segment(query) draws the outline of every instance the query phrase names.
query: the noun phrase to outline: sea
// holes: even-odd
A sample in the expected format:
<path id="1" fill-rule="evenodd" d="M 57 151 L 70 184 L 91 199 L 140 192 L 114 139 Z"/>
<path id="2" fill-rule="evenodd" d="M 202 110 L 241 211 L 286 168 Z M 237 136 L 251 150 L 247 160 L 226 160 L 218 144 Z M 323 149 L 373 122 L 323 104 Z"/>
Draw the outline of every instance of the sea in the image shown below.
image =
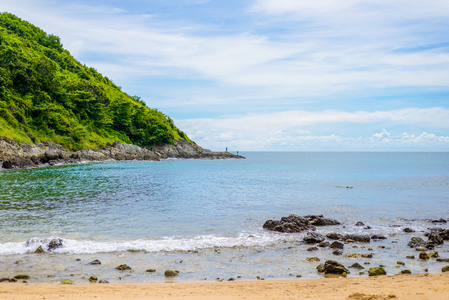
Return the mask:
<path id="1" fill-rule="evenodd" d="M 349 152 L 241 152 L 246 159 L 211 160 L 171 159 L 159 161 L 115 161 L 56 166 L 17 170 L 0 170 L 0 277 L 11 278 L 18 274 L 30 274 L 29 282 L 57 282 L 63 279 L 70 279 L 77 283 L 87 282 L 92 275 L 109 282 L 223 281 L 228 280 L 322 278 L 315 266 L 331 258 L 347 266 L 357 262 L 364 266 L 364 270 L 350 269 L 348 276 L 367 276 L 367 268 L 383 265 L 389 275 L 407 269 L 413 273 L 438 272 L 447 264 L 431 259 L 424 261 L 418 259 L 419 252 L 406 245 L 412 237 L 422 237 L 429 228 L 449 228 L 448 223 L 432 223 L 433 220 L 449 220 L 449 153 Z M 372 258 L 353 258 L 333 254 L 333 249 L 325 247 L 310 251 L 313 245 L 302 242 L 306 233 L 283 233 L 268 231 L 262 227 L 266 220 L 279 219 L 290 214 L 303 215 L 319 214 L 340 221 L 341 225 L 317 227 L 316 233 L 326 233 L 384 235 L 388 239 L 361 243 L 345 243 L 344 253 L 374 254 Z M 43 253 L 33 253 L 40 247 L 46 250 L 53 239 L 62 240 L 59 248 Z M 435 248 L 441 258 L 449 258 L 449 242 Z M 179 276 L 167 279 L 164 274 L 166 269 L 179 270 Z M 127 264 L 132 270 L 119 271 L 115 267 Z M 403 228 L 410 228 L 416 232 L 406 233 Z M 316 257 L 321 261 L 307 261 L 311 257 Z M 99 266 L 89 263 L 99 259 Z M 366 226 L 355 226 L 360 221 Z"/>

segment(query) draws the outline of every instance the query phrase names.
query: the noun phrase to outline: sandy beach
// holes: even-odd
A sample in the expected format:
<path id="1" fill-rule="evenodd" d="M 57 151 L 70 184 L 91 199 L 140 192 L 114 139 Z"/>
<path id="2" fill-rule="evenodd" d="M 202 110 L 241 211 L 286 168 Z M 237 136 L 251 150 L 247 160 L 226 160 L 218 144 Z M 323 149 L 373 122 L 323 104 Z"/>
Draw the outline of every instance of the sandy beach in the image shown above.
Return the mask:
<path id="1" fill-rule="evenodd" d="M 422 274 L 351 278 L 305 279 L 279 280 L 265 280 L 221 282 L 168 283 L 128 284 L 85 284 L 69 285 L 41 283 L 0 283 L 0 298 L 5 300 L 60 299 L 70 300 L 85 299 L 327 299 L 372 300 L 395 299 L 421 299 L 444 300 L 449 299 L 449 273 L 441 273 L 437 274 Z"/>

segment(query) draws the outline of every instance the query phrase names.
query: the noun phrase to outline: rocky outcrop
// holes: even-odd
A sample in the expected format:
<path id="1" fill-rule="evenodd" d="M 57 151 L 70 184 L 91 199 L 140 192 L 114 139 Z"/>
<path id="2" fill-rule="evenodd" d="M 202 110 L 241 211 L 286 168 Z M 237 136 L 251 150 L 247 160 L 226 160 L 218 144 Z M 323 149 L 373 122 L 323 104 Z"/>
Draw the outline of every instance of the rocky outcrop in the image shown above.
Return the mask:
<path id="1" fill-rule="evenodd" d="M 218 159 L 239 158 L 244 157 L 225 152 L 214 152 L 200 147 L 194 143 L 190 143 L 181 139 L 174 144 L 163 145 L 144 148 L 136 145 L 125 144 L 118 142 L 111 144 L 109 143 L 100 149 L 86 149 L 75 152 L 71 152 L 62 148 L 62 146 L 47 142 L 30 145 L 25 143 L 20 145 L 15 141 L 0 137 L 0 168 L 9 169 L 31 168 L 46 165 L 69 164 L 93 161 L 122 160 L 151 160 L 155 161 L 168 158 Z"/>
<path id="2" fill-rule="evenodd" d="M 341 223 L 336 220 L 324 218 L 322 215 L 314 216 L 316 215 L 300 216 L 293 214 L 287 217 L 283 217 L 279 220 L 268 220 L 264 223 L 263 228 L 269 230 L 289 233 L 300 232 L 307 230 L 315 230 L 315 226 L 336 225 Z M 324 241 L 324 237 L 321 238 L 317 243 Z"/>

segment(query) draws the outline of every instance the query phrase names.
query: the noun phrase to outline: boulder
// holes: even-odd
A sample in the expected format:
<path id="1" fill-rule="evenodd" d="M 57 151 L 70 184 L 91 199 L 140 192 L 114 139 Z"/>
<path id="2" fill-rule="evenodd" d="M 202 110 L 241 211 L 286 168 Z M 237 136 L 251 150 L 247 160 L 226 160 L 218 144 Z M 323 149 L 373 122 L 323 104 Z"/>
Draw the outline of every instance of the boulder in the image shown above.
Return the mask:
<path id="1" fill-rule="evenodd" d="M 311 229 L 314 229 L 314 226 L 310 225 L 309 221 L 303 217 L 292 214 L 287 217 L 283 217 L 279 220 L 268 220 L 264 223 L 263 228 L 268 230 L 289 233 L 300 232 Z"/>
<path id="2" fill-rule="evenodd" d="M 420 252 L 419 257 L 420 260 L 427 260 L 429 257 L 425 251 L 421 251 L 423 252 Z"/>
<path id="3" fill-rule="evenodd" d="M 114 269 L 116 269 L 122 271 L 127 270 L 131 270 L 131 267 L 127 266 L 129 265 L 123 264 L 118 266 Z"/>
<path id="4" fill-rule="evenodd" d="M 343 250 L 339 249 L 337 249 L 332 252 L 334 255 L 342 255 L 343 254 Z"/>
<path id="5" fill-rule="evenodd" d="M 329 247 L 333 249 L 344 249 L 344 244 L 340 242 L 336 241 L 334 241 Z"/>
<path id="6" fill-rule="evenodd" d="M 444 241 L 442 237 L 438 234 L 437 234 L 432 233 L 428 235 L 428 239 L 427 244 L 432 243 L 430 244 L 439 245 L 444 244 Z"/>
<path id="7" fill-rule="evenodd" d="M 341 264 L 333 260 L 327 260 L 324 265 L 324 267 L 323 272 L 326 274 L 342 274 L 346 272 L 346 274 L 349 274 L 350 273 L 348 269 Z"/>
<path id="8" fill-rule="evenodd" d="M 98 277 L 96 276 L 91 276 L 89 279 L 90 282 L 97 282 L 98 281 Z"/>
<path id="9" fill-rule="evenodd" d="M 410 241 L 407 245 L 411 248 L 424 247 L 426 246 L 426 242 L 420 237 L 412 237 Z"/>
<path id="10" fill-rule="evenodd" d="M 325 239 L 323 235 L 315 232 L 308 232 L 304 238 L 303 237 L 304 242 L 305 242 L 310 244 L 323 242 Z"/>
<path id="11" fill-rule="evenodd" d="M 387 237 L 382 235 L 374 234 L 376 235 L 372 235 L 371 238 L 371 239 L 376 240 L 382 240 L 387 239 Z"/>
<path id="12" fill-rule="evenodd" d="M 370 268 L 368 272 L 369 274 L 369 276 L 374 276 L 387 275 L 387 274 L 384 268 L 382 267 L 373 267 L 375 268 Z"/>
<path id="13" fill-rule="evenodd" d="M 322 215 L 306 215 L 308 216 L 304 216 L 304 218 L 308 219 L 310 223 L 311 224 L 317 226 L 329 226 L 338 225 L 342 224 L 338 221 L 334 219 L 326 218 Z"/>
<path id="14" fill-rule="evenodd" d="M 57 239 L 52 239 L 49 243 L 47 247 L 48 251 L 51 251 L 56 249 L 59 248 L 63 247 L 63 240 L 59 238 Z"/>
<path id="15" fill-rule="evenodd" d="M 63 284 L 67 284 L 72 285 L 73 283 L 73 281 L 69 279 L 63 279 L 65 280 L 61 280 L 60 283 Z"/>
<path id="16" fill-rule="evenodd" d="M 46 251 L 41 247 L 43 246 L 40 246 L 33 252 L 37 254 L 43 253 Z"/>
<path id="17" fill-rule="evenodd" d="M 371 237 L 368 235 L 352 234 L 348 234 L 343 237 L 344 240 L 352 240 L 358 242 L 366 243 L 370 243 Z"/>
<path id="18" fill-rule="evenodd" d="M 411 274 L 411 271 L 407 269 L 405 270 L 403 270 L 399 273 L 402 274 Z"/>
<path id="19" fill-rule="evenodd" d="M 151 273 L 157 272 L 156 271 L 156 269 L 147 269 L 146 272 Z"/>
<path id="20" fill-rule="evenodd" d="M 327 241 L 322 241 L 324 242 L 320 242 L 318 245 L 318 247 L 326 247 L 330 245 L 331 244 Z"/>
<path id="21" fill-rule="evenodd" d="M 407 227 L 408 228 L 404 228 L 403 231 L 403 232 L 407 233 L 411 233 L 416 231 L 412 229 Z"/>
<path id="22" fill-rule="evenodd" d="M 365 224 L 363 222 L 359 221 L 354 225 L 357 226 L 365 226 Z"/>
<path id="23" fill-rule="evenodd" d="M 90 262 L 89 264 L 92 265 L 101 265 L 101 262 L 100 261 L 96 259 L 96 260 Z"/>
<path id="24" fill-rule="evenodd" d="M 449 272 L 449 266 L 445 266 L 442 268 L 442 272 Z"/>
<path id="25" fill-rule="evenodd" d="M 334 240 L 342 240 L 343 238 L 344 237 L 340 234 L 336 233 L 329 233 L 325 236 L 328 238 Z"/>
<path id="26" fill-rule="evenodd" d="M 315 251 L 320 250 L 316 247 L 310 247 L 306 250 L 309 251 Z"/>
<path id="27" fill-rule="evenodd" d="M 322 261 L 317 257 L 309 257 L 305 259 L 307 260 L 305 261 L 312 262 L 317 262 Z"/>
<path id="28" fill-rule="evenodd" d="M 447 222 L 445 219 L 441 218 L 440 219 L 432 220 L 431 222 L 435 224 L 439 224 L 438 223 L 442 224 L 446 224 Z"/>
<path id="29" fill-rule="evenodd" d="M 364 267 L 358 263 L 356 263 L 352 264 L 349 268 L 353 268 L 361 270 L 362 269 L 364 269 Z"/>
<path id="30" fill-rule="evenodd" d="M 27 280 L 31 278 L 31 276 L 24 274 L 20 274 L 15 276 L 12 278 L 19 280 Z"/>
<path id="31" fill-rule="evenodd" d="M 175 270 L 166 270 L 164 274 L 166 278 L 167 277 L 174 277 L 179 275 L 179 271 Z"/>

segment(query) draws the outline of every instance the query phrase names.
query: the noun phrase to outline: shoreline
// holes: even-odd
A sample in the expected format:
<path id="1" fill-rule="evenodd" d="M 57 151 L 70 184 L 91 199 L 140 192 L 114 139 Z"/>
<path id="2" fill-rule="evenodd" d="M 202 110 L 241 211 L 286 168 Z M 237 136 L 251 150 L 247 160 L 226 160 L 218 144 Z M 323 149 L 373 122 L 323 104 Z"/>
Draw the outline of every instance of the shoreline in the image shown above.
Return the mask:
<path id="1" fill-rule="evenodd" d="M 71 285 L 65 285 L 57 283 L 0 283 L 0 295 L 4 300 L 37 299 L 53 299 L 60 298 L 76 300 L 81 299 L 233 299 L 324 299 L 373 300 L 396 299 L 424 299 L 441 300 L 449 298 L 449 272 L 432 274 L 427 273 L 421 274 L 382 276 L 357 278 L 290 279 L 280 280 L 249 280 L 225 282 L 190 282 L 142 283 L 113 283 L 109 284 L 87 283 Z"/>
<path id="2" fill-rule="evenodd" d="M 85 149 L 74 152 L 66 150 L 61 146 L 50 142 L 44 142 L 36 144 L 19 144 L 15 141 L 6 138 L 0 137 L 0 169 L 23 169 L 50 166 L 74 164 L 89 162 L 120 161 L 140 160 L 143 161 L 159 161 L 163 159 L 173 158 L 188 159 L 244 159 L 243 156 L 233 154 L 229 152 L 215 152 L 202 148 L 194 143 L 190 143 L 181 139 L 174 144 L 159 145 L 145 148 L 135 145 L 116 142 L 112 144 L 109 143 L 102 148 L 94 149 Z"/>

